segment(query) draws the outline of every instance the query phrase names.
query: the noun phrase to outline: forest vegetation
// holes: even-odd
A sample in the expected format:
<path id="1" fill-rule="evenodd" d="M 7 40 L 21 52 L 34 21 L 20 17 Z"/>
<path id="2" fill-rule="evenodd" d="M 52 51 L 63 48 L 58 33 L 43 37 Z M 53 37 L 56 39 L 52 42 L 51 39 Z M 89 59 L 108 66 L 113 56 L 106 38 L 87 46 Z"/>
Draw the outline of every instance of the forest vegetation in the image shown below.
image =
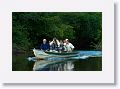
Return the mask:
<path id="1" fill-rule="evenodd" d="M 15 50 L 22 51 L 26 51 L 31 49 L 36 48 L 42 43 L 42 39 L 46 38 L 48 41 L 53 39 L 55 37 L 60 40 L 62 39 L 62 40 L 66 39 L 66 38 L 70 40 L 70 42 L 74 45 L 76 50 L 102 50 L 102 13 L 100 12 L 13 12 L 12 15 L 12 45 L 13 51 Z"/>

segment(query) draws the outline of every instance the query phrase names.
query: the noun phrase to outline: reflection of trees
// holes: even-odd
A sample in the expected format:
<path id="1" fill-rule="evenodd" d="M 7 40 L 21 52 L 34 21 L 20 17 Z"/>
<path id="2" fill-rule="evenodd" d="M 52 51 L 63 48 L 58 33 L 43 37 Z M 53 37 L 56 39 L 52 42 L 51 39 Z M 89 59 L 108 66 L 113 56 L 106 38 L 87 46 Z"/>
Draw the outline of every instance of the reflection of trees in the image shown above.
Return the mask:
<path id="1" fill-rule="evenodd" d="M 52 65 L 50 65 L 50 71 L 72 71 L 74 69 L 74 65 L 72 61 L 66 61 L 68 62 L 56 64 Z"/>

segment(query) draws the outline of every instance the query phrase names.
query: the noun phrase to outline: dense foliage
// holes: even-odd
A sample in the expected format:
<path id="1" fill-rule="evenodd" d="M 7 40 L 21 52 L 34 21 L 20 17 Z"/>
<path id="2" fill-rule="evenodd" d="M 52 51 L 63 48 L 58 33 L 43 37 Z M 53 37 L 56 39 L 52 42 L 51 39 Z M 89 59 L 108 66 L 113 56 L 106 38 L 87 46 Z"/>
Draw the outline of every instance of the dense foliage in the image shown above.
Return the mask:
<path id="1" fill-rule="evenodd" d="M 60 40 L 61 38 L 62 40 L 67 38 L 69 39 L 71 43 L 73 43 L 76 49 L 87 50 L 101 50 L 102 48 L 102 13 L 100 12 L 40 12 L 13 12 L 12 15 L 12 27 L 13 45 L 13 49 L 22 50 L 27 50 L 36 47 L 40 44 L 42 43 L 42 39 L 45 38 L 49 41 L 50 40 L 51 40 L 55 37 Z"/>

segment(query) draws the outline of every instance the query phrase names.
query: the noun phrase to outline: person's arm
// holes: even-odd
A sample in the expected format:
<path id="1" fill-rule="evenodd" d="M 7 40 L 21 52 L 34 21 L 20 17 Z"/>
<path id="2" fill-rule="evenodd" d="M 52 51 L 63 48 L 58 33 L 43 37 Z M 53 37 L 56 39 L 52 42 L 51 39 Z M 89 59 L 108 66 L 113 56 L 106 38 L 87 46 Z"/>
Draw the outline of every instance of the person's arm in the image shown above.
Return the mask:
<path id="1" fill-rule="evenodd" d="M 57 40 L 56 39 L 58 47 L 60 47 L 60 42 Z"/>
<path id="2" fill-rule="evenodd" d="M 52 45 L 53 43 L 53 41 L 52 41 L 48 44 Z"/>
<path id="3" fill-rule="evenodd" d="M 71 44 L 70 45 L 70 46 L 72 50 L 73 51 L 75 47 Z"/>

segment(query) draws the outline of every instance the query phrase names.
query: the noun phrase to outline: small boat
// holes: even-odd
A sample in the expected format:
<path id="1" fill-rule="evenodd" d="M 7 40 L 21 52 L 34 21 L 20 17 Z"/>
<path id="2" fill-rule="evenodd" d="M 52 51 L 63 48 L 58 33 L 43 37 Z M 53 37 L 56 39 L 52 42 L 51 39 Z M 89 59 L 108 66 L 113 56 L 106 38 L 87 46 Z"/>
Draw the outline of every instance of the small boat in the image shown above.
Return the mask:
<path id="1" fill-rule="evenodd" d="M 62 53 L 58 52 L 54 52 L 46 51 L 48 52 L 44 52 L 48 54 L 61 55 L 71 55 L 79 53 L 77 52 L 60 52 Z"/>
<path id="2" fill-rule="evenodd" d="M 77 54 L 77 52 L 68 52 L 70 53 L 64 52 L 60 53 L 56 52 L 48 52 L 50 51 L 46 52 L 42 51 L 43 50 L 33 49 L 34 54 L 36 58 L 40 59 L 51 58 L 57 58 L 55 57 L 60 58 L 64 58 L 75 57 Z"/>

